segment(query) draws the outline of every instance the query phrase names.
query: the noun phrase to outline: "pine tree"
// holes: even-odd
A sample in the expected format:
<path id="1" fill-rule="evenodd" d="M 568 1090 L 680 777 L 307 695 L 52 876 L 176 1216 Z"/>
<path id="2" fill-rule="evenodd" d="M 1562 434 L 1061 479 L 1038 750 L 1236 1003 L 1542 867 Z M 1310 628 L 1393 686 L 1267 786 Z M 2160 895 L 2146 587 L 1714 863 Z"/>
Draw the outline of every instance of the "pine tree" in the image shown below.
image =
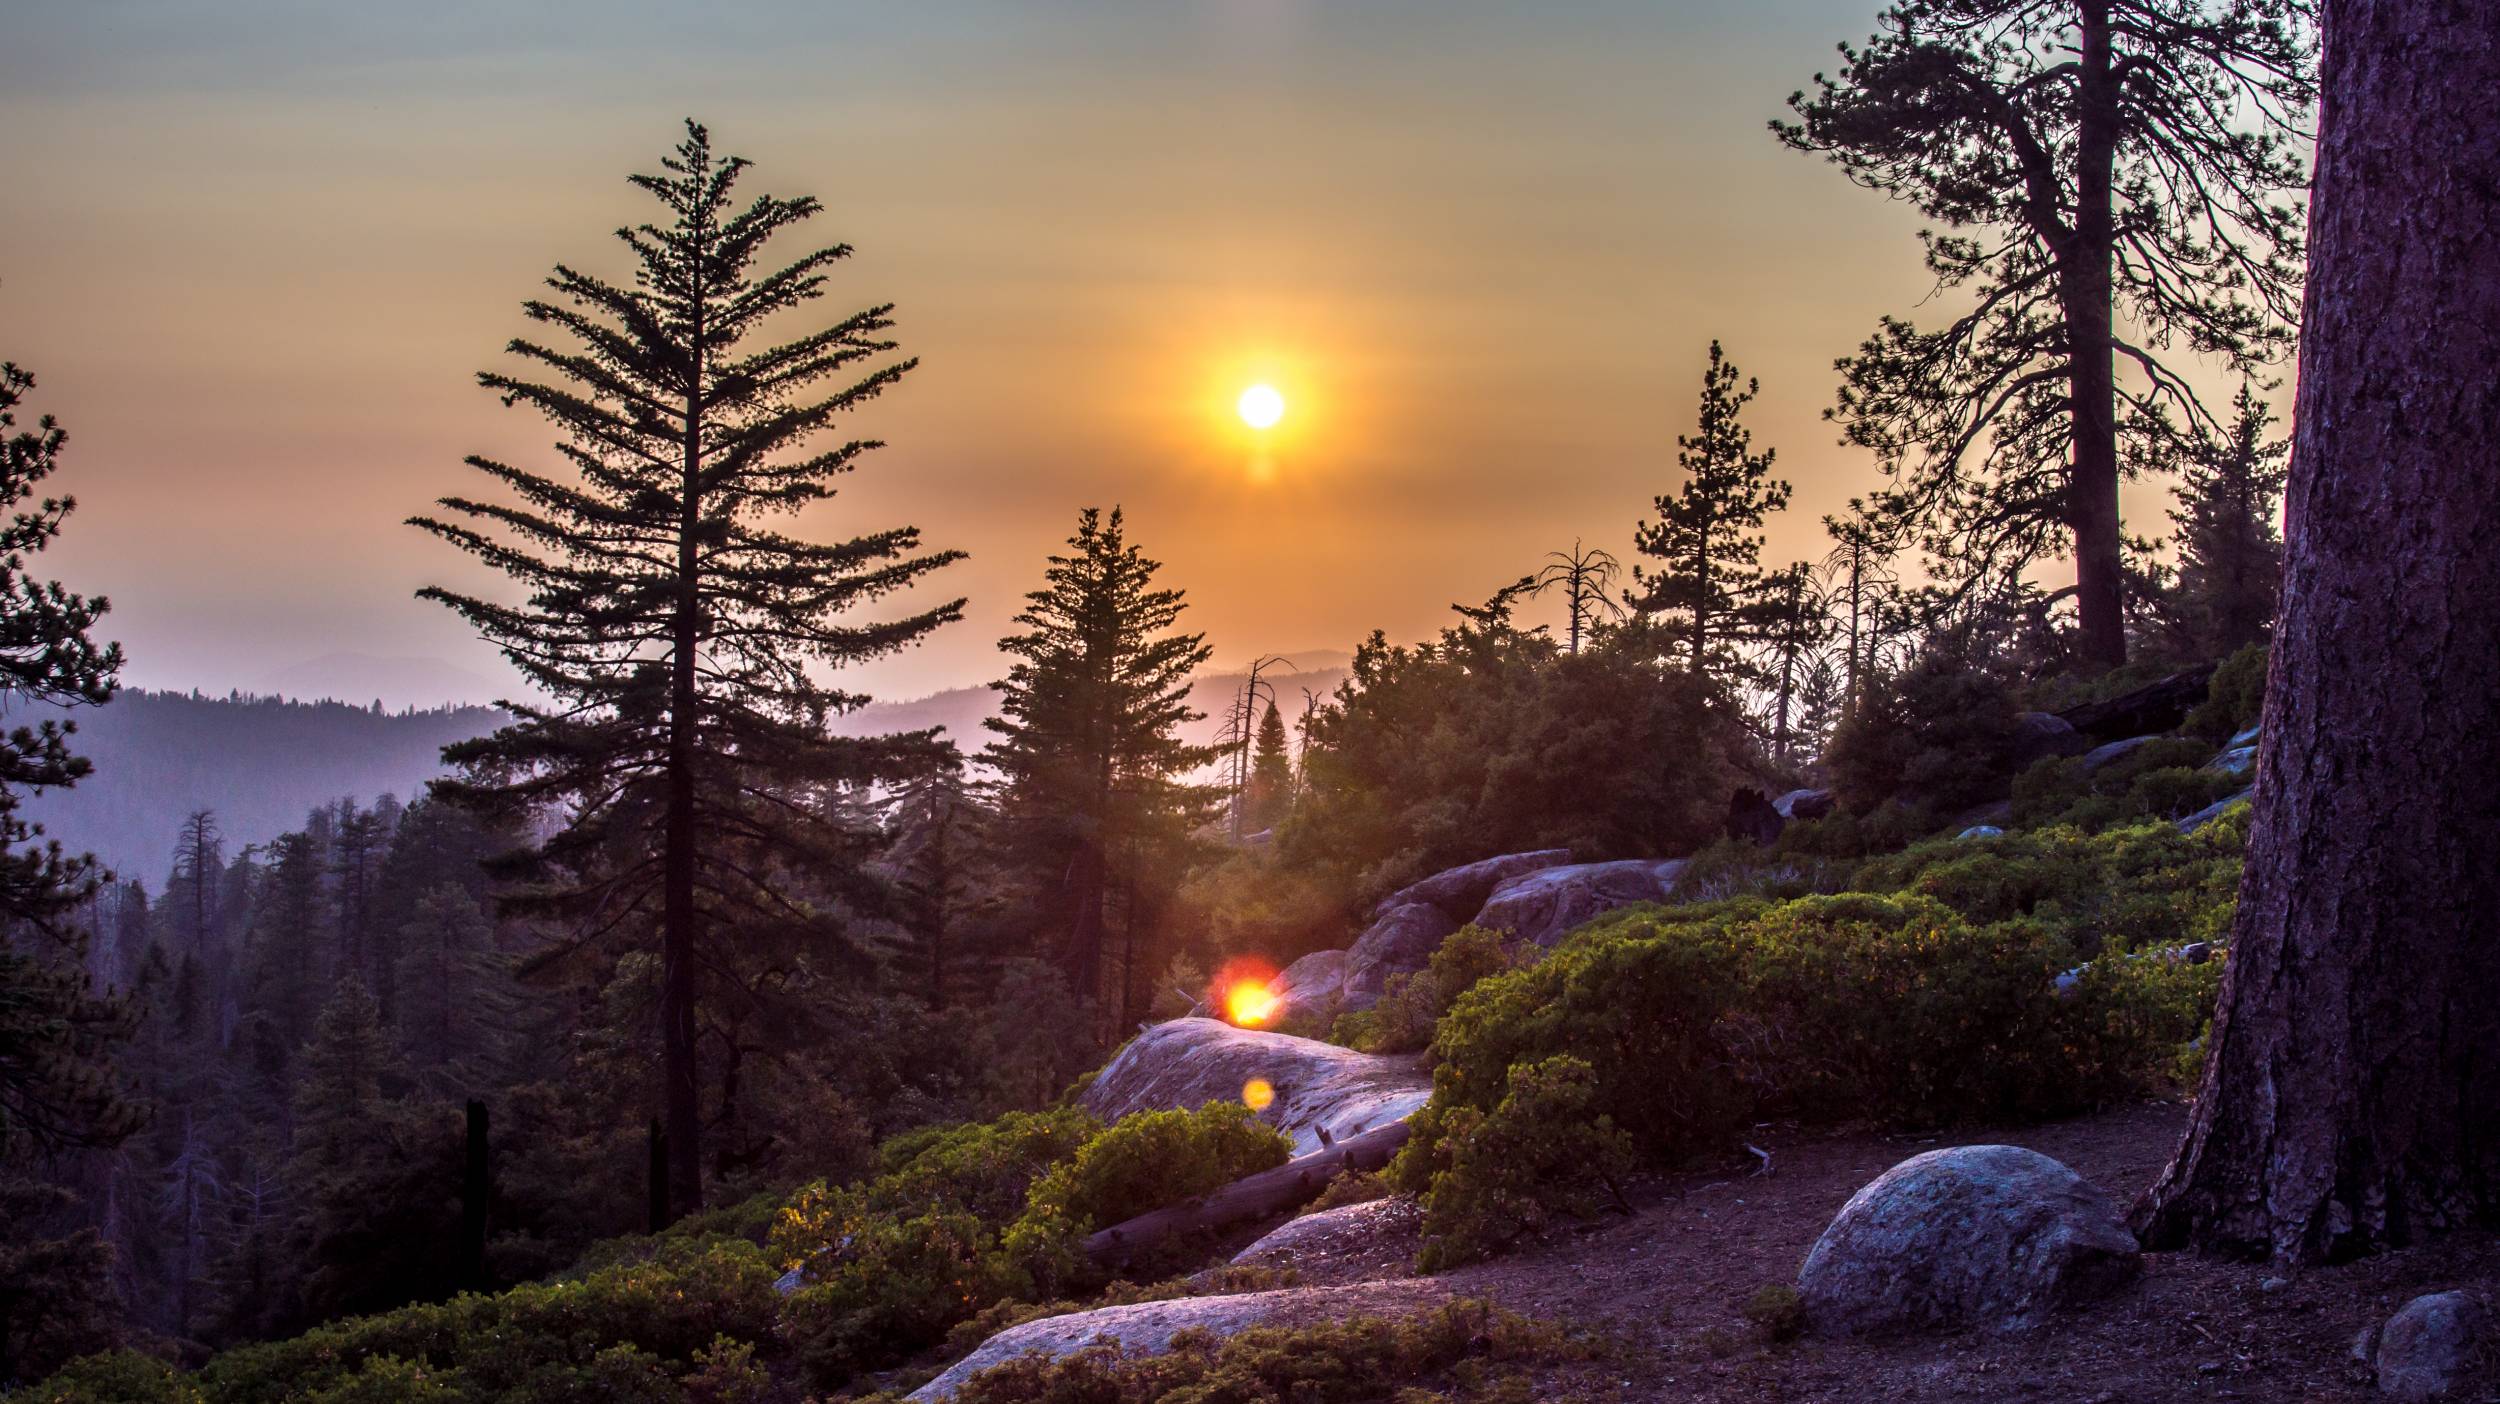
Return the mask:
<path id="1" fill-rule="evenodd" d="M 0 1387 L 44 1371 L 67 1356 L 108 1344 L 110 1251 L 91 1229 L 52 1234 L 48 1222 L 67 1196 L 23 1174 L 27 1162 L 69 1150 L 118 1146 L 145 1120 L 111 1069 L 111 1056 L 132 1032 L 128 1011 L 119 1001 L 94 992 L 80 935 L 68 921 L 91 902 L 104 880 L 91 857 L 69 855 L 20 812 L 27 793 L 71 785 L 91 772 L 90 763 L 70 750 L 74 724 L 48 720 L 0 734 Z M 22 429 L 16 413 L 35 380 L 13 363 L 0 363 L 0 695 L 67 706 L 104 704 L 113 696 L 122 656 L 118 645 L 96 645 L 89 632 L 109 607 L 27 574 L 27 560 L 55 541 L 75 499 L 33 496 L 58 465 L 67 435 L 49 415 Z"/>
<path id="2" fill-rule="evenodd" d="M 995 907 L 995 883 L 987 853 L 992 839 L 992 817 L 974 796 L 966 780 L 961 755 L 950 747 L 945 762 L 901 784 L 893 795 L 888 823 L 891 839 L 883 862 L 892 871 L 899 898 L 900 960 L 910 972 L 924 1006 L 933 1010 L 948 1008 L 983 954 L 977 932 Z"/>
<path id="3" fill-rule="evenodd" d="M 1874 450 L 1897 485 L 1881 499 L 1887 514 L 1917 527 L 1949 577 L 1968 590 L 2016 577 L 2043 555 L 2074 554 L 2081 657 L 2106 668 L 2126 661 L 2120 474 L 2141 447 L 2208 418 L 2171 348 L 2184 347 L 2246 369 L 2286 353 L 2297 314 L 2303 179 L 2300 126 L 2314 97 L 2304 0 L 1902 0 L 1881 12 L 1882 32 L 1861 48 L 1842 45 L 1843 72 L 1790 99 L 1801 121 L 1771 125 L 1789 148 L 1826 156 L 1854 182 L 1908 203 L 1944 228 L 1922 232 L 1929 272 L 1972 304 L 1947 324 L 1924 330 L 1893 316 L 1841 366 L 1844 383 L 1834 415 L 1852 443 Z"/>
<path id="4" fill-rule="evenodd" d="M 826 926 L 826 917 L 790 896 L 790 871 L 837 883 L 858 879 L 858 837 L 838 829 L 801 792 L 904 774 L 932 749 L 927 736 L 837 739 L 827 723 L 867 699 L 828 687 L 812 673 L 894 653 L 960 615 L 960 601 L 876 621 L 856 613 L 917 583 L 961 553 L 924 551 L 910 526 L 823 544 L 773 530 L 771 520 L 825 502 L 874 442 L 820 437 L 904 376 L 912 361 L 886 361 L 890 307 L 876 306 L 779 345 L 758 344 L 767 321 L 817 300 L 848 246 L 823 247 L 771 272 L 756 267 L 768 241 L 821 211 L 814 198 L 732 200 L 746 162 L 714 156 L 707 132 L 692 122 L 662 175 L 632 178 L 661 205 L 666 222 L 620 231 L 638 270 L 626 286 L 560 264 L 550 283 L 558 299 L 525 303 L 528 318 L 571 337 L 570 348 L 516 339 L 509 350 L 551 378 L 482 373 L 480 384 L 551 419 L 570 472 L 559 477 L 474 456 L 468 461 L 517 502 L 451 498 L 415 524 L 478 556 L 524 587 L 522 604 L 428 588 L 497 643 L 549 703 L 508 704 L 519 720 L 492 736 L 445 751 L 462 775 L 435 793 L 497 817 L 560 811 L 561 827 L 513 861 L 539 883 L 524 909 L 580 921 L 583 939 L 655 942 L 661 955 L 660 1026 L 672 1211 L 701 1206 L 701 1099 L 697 1035 L 698 965 L 720 960 L 732 929 L 750 924 Z"/>
<path id="5" fill-rule="evenodd" d="M 2285 482 L 2289 441 L 2267 437 L 2275 417 L 2251 384 L 2244 383 L 2235 399 L 2233 420 L 2227 435 L 2195 434 L 2183 464 L 2179 502 L 2170 515 L 2178 530 L 2178 565 L 2170 612 L 2197 656 L 2216 659 L 2265 638 L 2271 629 L 2282 573 L 2283 543 L 2274 522 Z"/>
<path id="6" fill-rule="evenodd" d="M 1796 759 L 1801 709 L 1799 694 L 1815 664 L 1815 654 L 1829 634 L 1823 601 L 1818 597 L 1811 568 L 1803 562 L 1770 574 L 1748 614 L 1749 628 L 1764 657 L 1758 671 L 1768 696 L 1770 749 L 1774 761 L 1785 768 Z"/>
<path id="7" fill-rule="evenodd" d="M 1289 814 L 1292 806 L 1293 769 L 1285 727 L 1272 697 L 1267 703 L 1258 724 L 1247 794 L 1247 824 L 1254 831 L 1271 830 Z"/>
<path id="8" fill-rule="evenodd" d="M 1733 646 L 1744 633 L 1744 612 L 1766 588 L 1759 562 L 1763 539 L 1756 535 L 1768 514 L 1787 505 L 1790 484 L 1770 477 L 1774 452 L 1752 453 L 1750 432 L 1741 423 L 1742 409 L 1758 394 L 1758 382 L 1747 378 L 1739 389 L 1739 372 L 1713 340 L 1705 373 L 1697 433 L 1678 437 L 1678 460 L 1687 478 L 1676 494 L 1655 499 L 1659 520 L 1636 527 L 1636 548 L 1660 564 L 1647 570 L 1635 565 L 1632 604 L 1648 614 L 1666 616 L 1671 632 L 1682 640 L 1688 667 L 1697 675 L 1733 683 L 1741 670 Z"/>
<path id="9" fill-rule="evenodd" d="M 1153 587 L 1159 565 L 1126 541 L 1123 514 L 1116 506 L 1106 519 L 1098 509 L 1085 508 L 1067 554 L 1050 556 L 1043 589 L 1031 593 L 1015 622 L 1026 630 L 1001 640 L 1000 649 L 1018 659 L 1002 682 L 1000 714 L 985 723 L 1000 736 L 983 754 L 998 774 L 999 803 L 1008 842 L 1027 876 L 1044 890 L 1042 912 L 1070 987 L 1083 1000 L 1102 996 L 1108 903 L 1120 861 L 1161 830 L 1191 827 L 1209 811 L 1209 796 L 1180 777 L 1215 759 L 1219 749 L 1182 742 L 1177 729 L 1203 717 L 1187 705 L 1191 677 L 1212 653 L 1201 635 L 1173 632 L 1185 605 L 1182 591 Z"/>
<path id="10" fill-rule="evenodd" d="M 2500 948 L 2490 929 L 2500 905 L 2500 812 L 2487 793 L 2499 761 L 2500 560 L 2489 538 L 2500 517 L 2500 259 L 2500 145 L 2481 138 L 2500 127 L 2500 7 L 2415 0 L 2362 0 L 2325 7 L 2325 87 L 2287 517 L 2291 526 L 2246 853 L 2225 972 L 2190 1126 L 2177 1153 L 2135 1212 L 2147 1248 L 2185 1246 L 2300 1263 L 2335 1262 L 2457 1228 L 2500 1226 Z"/>
<path id="11" fill-rule="evenodd" d="M 433 1073 L 457 1063 L 492 1064 L 515 1011 L 506 962 L 495 950 L 493 924 L 469 894 L 454 885 L 425 894 L 395 933 L 396 967 L 394 983 L 401 999 L 395 1023 L 409 1061 L 417 1070 Z"/>
<path id="12" fill-rule="evenodd" d="M 214 811 L 203 808 L 187 815 L 177 836 L 171 873 L 164 889 L 163 912 L 171 924 L 174 950 L 221 963 L 224 954 L 219 902 L 223 873 L 223 838 Z"/>

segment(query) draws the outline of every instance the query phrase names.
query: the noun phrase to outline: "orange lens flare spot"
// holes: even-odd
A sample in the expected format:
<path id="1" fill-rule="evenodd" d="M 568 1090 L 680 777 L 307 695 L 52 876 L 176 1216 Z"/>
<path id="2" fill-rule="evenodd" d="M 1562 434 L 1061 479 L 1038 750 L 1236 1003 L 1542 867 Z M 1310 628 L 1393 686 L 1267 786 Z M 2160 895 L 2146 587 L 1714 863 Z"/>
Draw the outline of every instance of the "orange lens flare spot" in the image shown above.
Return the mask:
<path id="1" fill-rule="evenodd" d="M 1242 1027 L 1258 1027 L 1273 1017 L 1280 1002 L 1263 981 L 1243 980 L 1228 987 L 1224 1002 L 1227 1017 L 1230 1022 Z"/>
<path id="2" fill-rule="evenodd" d="M 1270 1082 L 1262 1078 L 1253 1078 L 1244 1085 L 1242 1099 L 1245 1105 L 1253 1111 L 1263 1111 L 1275 1101 L 1275 1090 Z"/>

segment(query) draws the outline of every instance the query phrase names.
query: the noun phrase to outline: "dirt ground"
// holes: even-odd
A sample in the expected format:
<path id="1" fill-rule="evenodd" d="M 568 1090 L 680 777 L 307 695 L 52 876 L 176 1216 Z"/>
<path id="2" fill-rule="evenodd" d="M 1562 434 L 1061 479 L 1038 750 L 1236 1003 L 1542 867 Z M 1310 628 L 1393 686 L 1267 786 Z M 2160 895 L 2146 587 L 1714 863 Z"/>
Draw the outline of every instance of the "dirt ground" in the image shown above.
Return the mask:
<path id="1" fill-rule="evenodd" d="M 2141 1104 L 2059 1124 L 1930 1138 L 1812 1133 L 1766 1126 L 1753 1139 L 1771 1158 L 1768 1174 L 1753 1174 L 1753 1163 L 1645 1182 L 1632 1197 L 1636 1210 L 1445 1275 L 1452 1295 L 1487 1297 L 1524 1314 L 1594 1328 L 1619 1343 L 1603 1368 L 1578 1368 L 1543 1382 L 1547 1397 L 1686 1400 L 1709 1404 L 1768 1401 L 1897 1401 L 2031 1399 L 2088 1404 L 2173 1400 L 2336 1401 L 2376 1399 L 2369 1370 L 2353 1356 L 2354 1339 L 2417 1293 L 2456 1287 L 2500 1288 L 2500 1238 L 2473 1234 L 2359 1263 L 2284 1276 L 2262 1264 L 2224 1262 L 2189 1254 L 2151 1254 L 2137 1284 L 2027 1335 L 1975 1333 L 1881 1342 L 1816 1338 L 1771 1344 L 1741 1316 L 1739 1305 L 1762 1285 L 1789 1282 L 1811 1243 L 1852 1193 L 1893 1163 L 1938 1145 L 1997 1142 L 2026 1146 L 2063 1161 L 2125 1203 L 2153 1180 L 2175 1146 L 2187 1115 L 2179 1104 Z M 1299 1264 L 1303 1282 L 1319 1285 L 1408 1275 L 1416 1229 L 1410 1214 L 1349 1251 Z"/>

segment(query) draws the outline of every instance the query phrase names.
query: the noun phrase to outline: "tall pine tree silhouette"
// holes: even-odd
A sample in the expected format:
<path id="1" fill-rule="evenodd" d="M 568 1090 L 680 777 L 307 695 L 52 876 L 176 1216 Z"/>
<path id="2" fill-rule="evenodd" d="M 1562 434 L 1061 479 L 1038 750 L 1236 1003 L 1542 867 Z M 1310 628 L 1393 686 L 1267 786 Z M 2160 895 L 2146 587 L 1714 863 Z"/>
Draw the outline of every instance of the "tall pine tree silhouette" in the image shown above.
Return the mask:
<path id="1" fill-rule="evenodd" d="M 1670 632 L 1684 643 L 1687 664 L 1696 675 L 1732 680 L 1741 667 L 1732 645 L 1745 633 L 1745 615 L 1767 588 L 1759 562 L 1763 539 L 1756 535 L 1768 514 L 1786 506 L 1790 484 L 1772 478 L 1773 452 L 1753 453 L 1750 433 L 1741 422 L 1742 411 L 1758 392 L 1758 381 L 1743 379 L 1715 341 L 1711 342 L 1696 434 L 1679 437 L 1678 460 L 1687 477 L 1678 494 L 1656 498 L 1659 521 L 1636 527 L 1636 549 L 1659 564 L 1649 568 L 1635 565 L 1631 604 L 1647 613 L 1667 615 Z"/>
<path id="2" fill-rule="evenodd" d="M 1215 759 L 1220 749 L 1180 741 L 1178 727 L 1201 718 L 1186 702 L 1191 676 L 1211 654 L 1201 635 L 1173 632 L 1184 606 L 1183 592 L 1152 585 L 1159 565 L 1126 540 L 1122 513 L 1085 509 L 1065 554 L 1050 557 L 1044 589 L 1033 592 L 1015 622 L 1026 631 L 1001 640 L 1001 650 L 1018 659 L 1002 683 L 1001 715 L 985 723 L 1000 736 L 983 754 L 996 771 L 1005 836 L 1021 867 L 1043 886 L 1049 934 L 1056 935 L 1071 987 L 1084 999 L 1101 995 L 1108 900 L 1115 862 L 1174 829 L 1187 830 L 1211 812 L 1212 794 L 1180 778 Z"/>
<path id="3" fill-rule="evenodd" d="M 844 417 L 898 381 L 915 363 L 891 358 L 889 306 L 875 306 L 783 343 L 762 340 L 767 320 L 817 300 L 848 245 L 824 246 L 770 272 L 757 267 L 768 241 L 820 212 L 814 198 L 732 199 L 747 162 L 715 156 L 706 130 L 693 122 L 661 174 L 632 177 L 661 207 L 665 221 L 618 231 L 636 268 L 625 285 L 559 264 L 549 283 L 556 297 L 524 303 L 529 319 L 564 335 L 564 346 L 517 338 L 508 349 L 545 379 L 488 371 L 480 384 L 552 421 L 568 471 L 556 475 L 471 456 L 503 500 L 450 497 L 417 525 L 491 564 L 522 587 L 518 604 L 434 587 L 420 593 L 453 607 L 502 649 L 544 699 L 509 703 L 518 720 L 492 736 L 446 749 L 461 775 L 436 793 L 490 813 L 562 815 L 553 835 L 516 853 L 513 866 L 538 881 L 522 907 L 576 921 L 579 941 L 656 938 L 661 961 L 660 1015 L 670 1208 L 679 1215 L 701 1205 L 697 966 L 740 925 L 809 926 L 826 920 L 791 894 L 790 872 L 836 887 L 861 880 L 858 839 L 807 792 L 872 782 L 928 760 L 926 735 L 837 740 L 827 721 L 867 700 L 824 684 L 815 673 L 898 651 L 960 615 L 961 600 L 872 620 L 861 613 L 960 556 L 924 550 L 912 526 L 823 543 L 775 529 L 775 521 L 825 501 L 875 442 L 826 436 Z"/>

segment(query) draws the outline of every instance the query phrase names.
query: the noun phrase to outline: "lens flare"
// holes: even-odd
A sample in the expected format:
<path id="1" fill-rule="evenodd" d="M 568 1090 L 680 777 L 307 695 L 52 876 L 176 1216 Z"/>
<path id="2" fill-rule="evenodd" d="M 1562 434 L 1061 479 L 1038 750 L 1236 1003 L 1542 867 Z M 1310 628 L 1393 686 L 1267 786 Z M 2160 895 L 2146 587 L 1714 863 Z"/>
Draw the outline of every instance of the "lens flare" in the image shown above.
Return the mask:
<path id="1" fill-rule="evenodd" d="M 1280 1002 L 1264 981 L 1241 980 L 1232 984 L 1227 990 L 1224 1004 L 1229 1022 L 1244 1027 L 1258 1027 L 1273 1017 Z"/>
<path id="2" fill-rule="evenodd" d="M 1275 1101 L 1275 1091 L 1269 1080 L 1254 1077 L 1245 1084 L 1242 1093 L 1243 1103 L 1253 1111 L 1263 1111 Z"/>

